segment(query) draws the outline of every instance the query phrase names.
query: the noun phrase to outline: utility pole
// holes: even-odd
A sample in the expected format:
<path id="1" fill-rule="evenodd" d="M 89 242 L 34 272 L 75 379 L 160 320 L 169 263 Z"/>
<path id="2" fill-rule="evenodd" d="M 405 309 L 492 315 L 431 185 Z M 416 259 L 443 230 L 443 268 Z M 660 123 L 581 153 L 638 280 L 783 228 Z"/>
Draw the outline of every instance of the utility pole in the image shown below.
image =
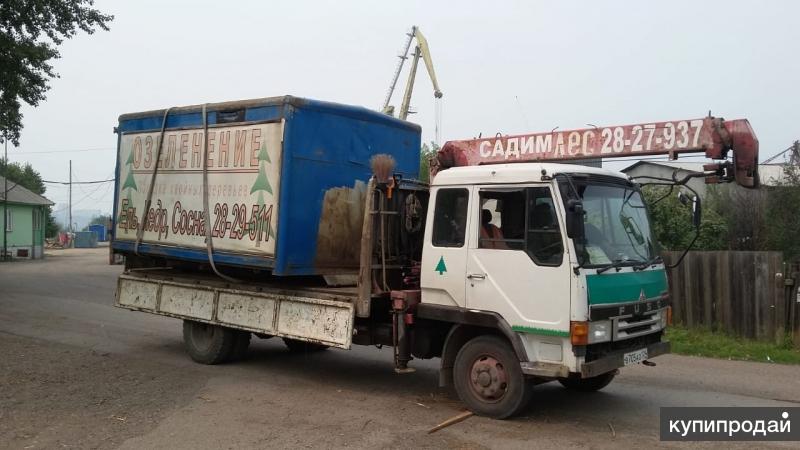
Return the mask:
<path id="1" fill-rule="evenodd" d="M 3 248 L 2 259 L 5 260 L 7 253 L 7 230 L 8 226 L 7 222 L 8 216 L 7 211 L 8 197 L 7 199 L 8 191 L 8 181 L 7 177 L 8 173 L 7 166 L 8 166 L 7 145 L 7 135 L 4 131 L 3 137 L 4 145 L 4 171 L 3 176 L 4 180 L 3 203 Z"/>
<path id="2" fill-rule="evenodd" d="M 69 203 L 68 207 L 69 213 L 69 224 L 68 228 L 70 235 L 70 247 L 74 246 L 73 245 L 73 239 L 72 210 L 72 162 L 70 159 L 69 164 Z"/>

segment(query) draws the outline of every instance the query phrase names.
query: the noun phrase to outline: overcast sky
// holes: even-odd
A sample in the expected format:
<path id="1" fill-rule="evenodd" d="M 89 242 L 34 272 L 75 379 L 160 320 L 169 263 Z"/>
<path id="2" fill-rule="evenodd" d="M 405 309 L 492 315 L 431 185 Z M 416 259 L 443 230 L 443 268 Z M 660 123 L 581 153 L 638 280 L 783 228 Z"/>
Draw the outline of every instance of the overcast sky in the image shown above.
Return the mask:
<path id="1" fill-rule="evenodd" d="M 443 97 L 442 140 L 470 138 L 479 134 L 508 134 L 584 127 L 704 117 L 708 112 L 726 118 L 749 118 L 759 138 L 762 160 L 790 146 L 800 135 L 800 1 L 547 2 L 451 2 L 409 1 L 396 2 L 216 1 L 96 1 L 98 9 L 116 16 L 110 31 L 80 36 L 65 43 L 55 67 L 61 76 L 38 109 L 26 108 L 20 148 L 9 148 L 10 161 L 29 162 L 48 180 L 66 180 L 71 158 L 76 181 L 113 178 L 116 138 L 112 131 L 120 114 L 172 106 L 289 94 L 379 109 L 407 32 L 412 25 L 418 25 L 428 39 Z M 434 139 L 434 103 L 432 87 L 421 64 L 412 105 L 419 113 L 410 117 L 423 127 L 423 142 Z M 75 209 L 112 210 L 113 186 L 105 184 L 75 187 Z M 67 200 L 66 188 L 48 184 L 47 197 L 60 204 Z M 399 106 L 405 70 L 392 103 Z"/>

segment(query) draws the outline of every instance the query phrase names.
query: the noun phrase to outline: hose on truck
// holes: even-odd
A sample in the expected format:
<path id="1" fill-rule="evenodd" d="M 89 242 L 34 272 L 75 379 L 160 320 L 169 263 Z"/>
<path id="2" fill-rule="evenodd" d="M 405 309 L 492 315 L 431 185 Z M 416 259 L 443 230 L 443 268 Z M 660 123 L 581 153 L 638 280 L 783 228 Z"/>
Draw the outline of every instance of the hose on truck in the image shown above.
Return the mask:
<path id="1" fill-rule="evenodd" d="M 210 223 L 210 213 L 208 197 L 208 131 L 207 104 L 203 104 L 202 109 L 203 131 L 203 204 L 206 221 L 205 227 L 207 256 L 211 267 L 215 274 L 229 282 L 236 283 L 238 280 L 222 273 L 217 268 L 213 258 L 213 247 Z M 158 146 L 155 161 L 156 161 L 150 181 L 144 207 L 144 218 L 137 230 L 137 234 L 134 248 L 134 252 L 138 257 L 140 244 L 143 238 L 147 219 L 147 211 L 149 211 L 151 205 L 155 182 L 160 164 L 168 115 L 172 108 L 170 107 L 164 111 Z"/>
<path id="2" fill-rule="evenodd" d="M 240 282 L 239 280 L 224 274 L 219 271 L 215 264 L 213 257 L 213 248 L 211 228 L 210 212 L 208 194 L 208 131 L 207 104 L 203 104 L 202 109 L 203 131 L 203 183 L 203 203 L 204 213 L 206 220 L 205 227 L 207 256 L 211 267 L 215 274 L 229 282 L 234 283 Z"/>
<path id="3" fill-rule="evenodd" d="M 162 151 L 164 144 L 164 138 L 168 114 L 172 108 L 170 107 L 164 111 L 158 144 L 153 172 L 149 185 L 143 211 L 143 218 L 137 231 L 136 240 L 134 246 L 134 254 L 139 255 L 139 246 L 142 241 L 148 215 L 147 214 L 151 205 L 153 191 L 156 178 L 160 164 Z"/>

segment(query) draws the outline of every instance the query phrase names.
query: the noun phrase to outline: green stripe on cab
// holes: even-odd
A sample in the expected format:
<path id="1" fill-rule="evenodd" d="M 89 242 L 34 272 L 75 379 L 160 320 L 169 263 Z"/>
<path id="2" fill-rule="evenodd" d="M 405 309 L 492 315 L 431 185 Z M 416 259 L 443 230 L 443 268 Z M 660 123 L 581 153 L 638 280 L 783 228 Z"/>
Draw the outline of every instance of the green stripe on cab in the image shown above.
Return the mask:
<path id="1" fill-rule="evenodd" d="M 517 332 L 550 336 L 565 337 L 569 337 L 570 335 L 568 331 L 555 330 L 515 325 L 511 327 L 513 331 Z"/>
<path id="2" fill-rule="evenodd" d="M 588 305 L 608 304 L 639 301 L 643 289 L 646 299 L 652 299 L 657 297 L 667 290 L 667 281 L 664 269 L 633 272 L 593 274 L 587 275 Z"/>

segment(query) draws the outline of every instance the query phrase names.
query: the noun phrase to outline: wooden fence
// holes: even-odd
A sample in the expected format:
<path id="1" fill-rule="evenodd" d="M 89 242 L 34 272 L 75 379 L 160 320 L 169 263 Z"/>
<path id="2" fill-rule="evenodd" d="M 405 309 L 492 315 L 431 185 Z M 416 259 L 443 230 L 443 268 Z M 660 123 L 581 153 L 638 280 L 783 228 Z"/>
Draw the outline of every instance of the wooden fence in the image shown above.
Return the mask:
<path id="1" fill-rule="evenodd" d="M 796 346 L 800 346 L 800 310 L 796 301 L 796 288 L 793 282 L 797 276 L 798 268 L 784 263 L 782 252 L 742 251 L 690 251 L 681 264 L 668 272 L 674 322 L 689 327 L 704 327 L 743 337 L 783 343 L 786 333 L 790 333 Z M 665 262 L 670 263 L 677 260 L 681 252 L 664 252 Z"/>

